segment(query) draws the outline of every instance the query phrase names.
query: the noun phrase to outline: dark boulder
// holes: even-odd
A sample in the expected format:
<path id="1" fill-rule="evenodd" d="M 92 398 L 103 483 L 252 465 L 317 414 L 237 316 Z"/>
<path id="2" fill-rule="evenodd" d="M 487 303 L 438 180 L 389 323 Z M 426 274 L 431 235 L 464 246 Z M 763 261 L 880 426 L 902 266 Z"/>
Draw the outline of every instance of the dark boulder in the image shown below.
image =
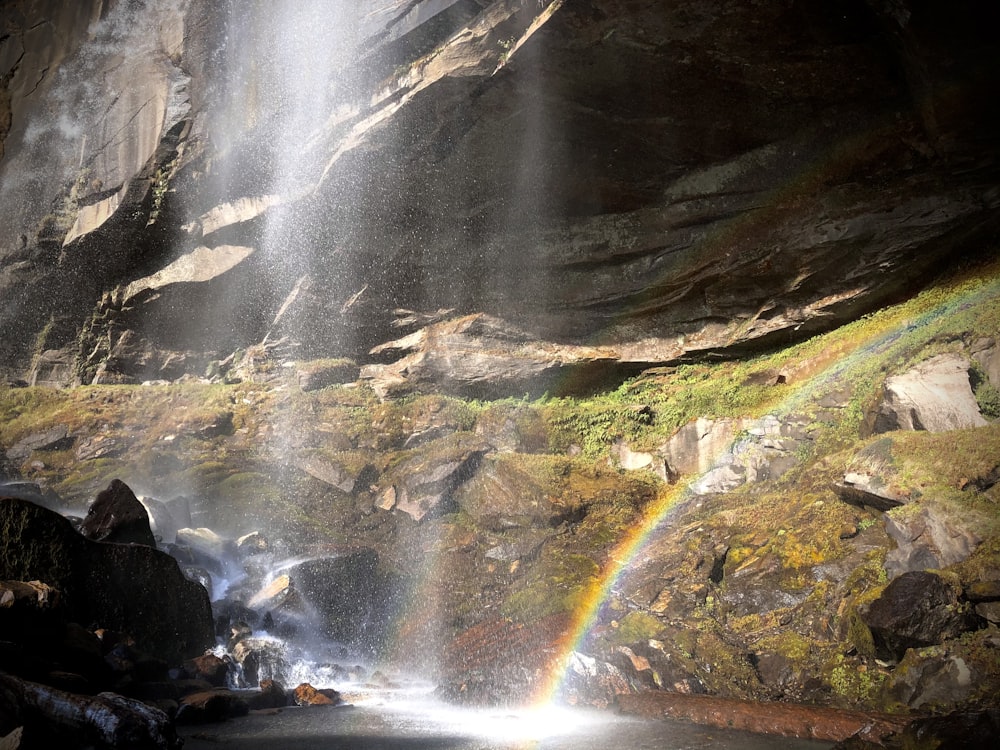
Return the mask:
<path id="1" fill-rule="evenodd" d="M 214 643 L 211 610 L 208 595 L 203 587 L 185 578 L 175 560 L 167 554 L 143 545 L 97 543 L 86 539 L 76 532 L 68 520 L 51 511 L 18 499 L 5 499 L 0 504 L 0 579 L 43 581 L 61 591 L 69 620 L 130 633 L 138 649 L 177 664 L 189 657 L 200 654 Z"/>
<path id="2" fill-rule="evenodd" d="M 81 533 L 88 538 L 97 541 L 121 543 L 135 543 L 155 548 L 156 542 L 151 530 L 149 517 L 145 508 L 128 486 L 119 479 L 113 479 L 107 488 L 100 492 L 88 510 L 88 513 L 81 526 Z"/>
<path id="3" fill-rule="evenodd" d="M 883 658 L 898 660 L 902 658 L 907 649 L 935 645 L 978 627 L 978 619 L 968 603 L 959 600 L 960 592 L 940 575 L 924 571 L 905 572 L 890 583 L 878 598 L 871 603 L 861 617 L 871 631 L 878 655 Z"/>
<path id="4" fill-rule="evenodd" d="M 906 750 L 917 747 L 934 748 L 938 750 L 993 750 L 1000 735 L 1000 710 L 991 709 L 982 711 L 958 712 L 940 716 L 920 717 L 912 720 L 904 727 L 886 736 L 874 738 L 865 737 L 862 731 L 836 744 L 831 750 Z"/>
<path id="5" fill-rule="evenodd" d="M 397 580 L 380 566 L 377 553 L 370 549 L 364 549 L 339 556 L 321 558 L 304 562 L 289 569 L 288 574 L 298 595 L 314 609 L 320 618 L 319 629 L 324 636 L 369 654 L 375 655 L 385 643 L 399 591 Z"/>

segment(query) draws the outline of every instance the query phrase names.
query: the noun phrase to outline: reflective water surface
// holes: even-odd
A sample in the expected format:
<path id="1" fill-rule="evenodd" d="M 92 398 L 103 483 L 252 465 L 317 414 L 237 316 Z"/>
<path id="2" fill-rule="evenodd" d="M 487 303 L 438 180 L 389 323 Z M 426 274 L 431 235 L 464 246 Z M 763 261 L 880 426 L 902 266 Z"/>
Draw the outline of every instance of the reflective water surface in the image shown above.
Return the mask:
<path id="1" fill-rule="evenodd" d="M 268 716 L 257 714 L 220 724 L 183 728 L 185 750 L 207 750 L 211 748 L 287 750 L 411 750 L 439 748 L 461 750 L 606 750 L 610 748 L 648 750 L 827 750 L 831 743 L 759 735 L 730 730 L 701 727 L 675 721 L 650 721 L 583 709 L 542 709 L 535 711 L 471 710 L 450 708 L 427 700 L 402 703 L 372 703 L 335 707 L 289 708 Z"/>

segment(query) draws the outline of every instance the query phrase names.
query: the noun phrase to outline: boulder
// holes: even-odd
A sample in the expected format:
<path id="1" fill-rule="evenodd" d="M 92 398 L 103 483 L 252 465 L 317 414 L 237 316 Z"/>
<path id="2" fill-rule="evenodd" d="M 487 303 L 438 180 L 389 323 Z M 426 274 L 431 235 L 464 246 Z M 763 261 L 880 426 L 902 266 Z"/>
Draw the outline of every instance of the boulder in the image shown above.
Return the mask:
<path id="1" fill-rule="evenodd" d="M 41 580 L 59 589 L 70 620 L 130 633 L 140 650 L 176 664 L 215 645 L 209 596 L 203 587 L 185 578 L 174 558 L 151 547 L 133 544 L 110 544 L 94 542 L 78 534 L 67 519 L 51 511 L 18 499 L 7 499 L 0 502 L 0 579 Z"/>
<path id="2" fill-rule="evenodd" d="M 424 446 L 416 450 L 414 455 L 394 467 L 379 480 L 382 491 L 376 506 L 384 510 L 398 510 L 418 522 L 430 514 L 439 515 L 452 509 L 455 490 L 472 476 L 490 447 L 477 438 L 467 436 L 453 435 Z"/>
<path id="3" fill-rule="evenodd" d="M 12 480 L 0 482 L 0 497 L 14 497 L 28 501 L 57 512 L 62 509 L 62 502 L 58 495 L 50 489 L 44 490 L 36 483 L 27 481 Z"/>
<path id="4" fill-rule="evenodd" d="M 243 694 L 224 688 L 215 688 L 187 694 L 180 699 L 176 719 L 177 724 L 198 724 L 218 722 L 247 715 L 251 711 L 246 698 Z"/>
<path id="5" fill-rule="evenodd" d="M 227 685 L 227 679 L 231 663 L 213 653 L 207 653 L 185 661 L 183 666 L 188 675 L 195 679 L 202 679 L 215 687 L 223 687 Z"/>
<path id="6" fill-rule="evenodd" d="M 76 439 L 69 431 L 65 425 L 56 425 L 43 432 L 33 433 L 21 439 L 9 447 L 6 451 L 8 460 L 18 462 L 26 460 L 35 451 L 54 451 L 63 450 L 71 447 Z"/>
<path id="7" fill-rule="evenodd" d="M 884 566 L 889 578 L 895 578 L 903 573 L 928 569 L 943 569 L 967 559 L 981 542 L 983 538 L 974 529 L 966 526 L 947 514 L 929 505 L 921 505 L 916 512 L 901 514 L 885 514 L 885 529 L 898 546 L 887 554 Z"/>
<path id="8" fill-rule="evenodd" d="M 880 737 L 863 729 L 854 735 L 837 743 L 831 750 L 909 750 L 916 747 L 932 747 L 941 750 L 993 750 L 1000 732 L 1000 710 L 989 709 L 980 711 L 952 712 L 942 715 L 916 717 L 890 733 Z"/>
<path id="9" fill-rule="evenodd" d="M 341 703 L 340 695 L 337 691 L 330 689 L 318 689 L 307 683 L 302 683 L 293 690 L 293 700 L 296 705 L 301 706 L 332 706 Z"/>
<path id="10" fill-rule="evenodd" d="M 263 710 L 279 708 L 283 708 L 289 705 L 290 701 L 287 691 L 279 682 L 269 679 L 260 680 L 259 692 L 255 694 L 249 694 L 247 697 L 251 710 Z"/>
<path id="11" fill-rule="evenodd" d="M 832 488 L 839 498 L 846 503 L 860 507 L 870 507 L 878 510 L 885 511 L 905 504 L 909 498 L 905 493 L 893 487 L 887 486 L 881 477 L 869 474 L 864 474 L 856 472 L 849 472 L 844 475 L 843 481 L 834 483 Z"/>
<path id="12" fill-rule="evenodd" d="M 113 479 L 107 488 L 101 491 L 90 506 L 81 526 L 81 533 L 89 539 L 106 542 L 140 544 L 151 547 L 156 547 L 156 541 L 150 527 L 149 517 L 145 508 L 128 486 L 119 479 Z"/>
<path id="13" fill-rule="evenodd" d="M 728 492 L 746 483 L 778 478 L 798 462 L 796 452 L 803 442 L 809 439 L 799 420 L 793 417 L 779 418 L 772 414 L 758 419 L 715 419 L 699 418 L 681 427 L 657 452 L 665 458 L 669 476 L 687 475 L 691 477 L 690 487 L 695 493 L 703 495 Z"/>
<path id="14" fill-rule="evenodd" d="M 861 615 L 864 622 L 870 630 L 875 643 L 876 653 L 882 658 L 894 661 L 900 660 L 908 649 L 931 646 L 978 628 L 980 623 L 969 604 L 959 600 L 961 592 L 940 575 L 924 571 L 905 572 L 889 583 L 879 597 L 873 601 Z"/>
<path id="15" fill-rule="evenodd" d="M 948 353 L 933 357 L 901 375 L 891 377 L 886 380 L 883 399 L 876 416 L 873 431 L 878 434 L 899 429 L 939 432 L 956 429 L 984 426 L 987 422 L 981 414 L 970 384 L 970 361 L 962 354 Z"/>
<path id="16" fill-rule="evenodd" d="M 377 655 L 388 637 L 400 591 L 397 580 L 380 567 L 378 554 L 372 549 L 363 549 L 338 556 L 326 557 L 305 561 L 289 568 L 288 573 L 298 594 L 318 616 L 318 634 L 369 655 Z"/>

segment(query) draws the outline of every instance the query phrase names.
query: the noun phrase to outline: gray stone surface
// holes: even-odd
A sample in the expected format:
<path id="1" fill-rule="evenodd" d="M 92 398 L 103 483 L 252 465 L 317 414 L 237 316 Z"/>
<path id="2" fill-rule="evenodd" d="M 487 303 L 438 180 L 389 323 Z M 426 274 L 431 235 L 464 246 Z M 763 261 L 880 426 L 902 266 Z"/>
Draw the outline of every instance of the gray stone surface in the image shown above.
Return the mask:
<path id="1" fill-rule="evenodd" d="M 874 431 L 880 433 L 898 429 L 937 432 L 987 425 L 986 420 L 982 417 L 970 384 L 969 374 L 970 362 L 963 354 L 949 353 L 936 356 L 918 365 L 905 373 L 886 379 L 884 398 L 875 422 Z"/>

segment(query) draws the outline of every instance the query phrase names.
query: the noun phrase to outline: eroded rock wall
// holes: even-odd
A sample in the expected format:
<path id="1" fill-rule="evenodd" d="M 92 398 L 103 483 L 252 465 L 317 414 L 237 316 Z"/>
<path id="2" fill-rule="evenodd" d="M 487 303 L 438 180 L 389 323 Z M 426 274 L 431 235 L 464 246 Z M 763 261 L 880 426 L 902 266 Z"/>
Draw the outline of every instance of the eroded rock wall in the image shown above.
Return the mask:
<path id="1" fill-rule="evenodd" d="M 234 21 L 223 6 L 173 0 L 147 3 L 13 4 L 3 10 L 0 200 L 1 365 L 10 373 L 24 373 L 34 353 L 63 348 L 85 382 L 110 368 L 123 378 L 176 377 L 179 361 L 200 374 L 208 361 L 267 338 L 298 343 L 298 356 L 344 355 L 367 360 L 370 348 L 399 336 L 397 311 L 494 314 L 545 342 L 612 345 L 618 361 L 645 364 L 711 351 L 737 351 L 805 335 L 907 292 L 959 254 L 981 251 L 995 234 L 1000 194 L 996 189 L 996 41 L 987 34 L 998 12 L 975 2 L 937 10 L 914 3 L 847 0 L 825 5 L 774 0 L 750 6 L 705 0 L 676 7 L 618 0 L 373 3 L 362 16 L 341 7 L 255 5 Z M 191 277 L 136 297 L 105 296 L 154 274 L 197 249 L 249 248 L 237 265 L 208 279 Z M 336 27 L 339 48 L 312 54 Z"/>

